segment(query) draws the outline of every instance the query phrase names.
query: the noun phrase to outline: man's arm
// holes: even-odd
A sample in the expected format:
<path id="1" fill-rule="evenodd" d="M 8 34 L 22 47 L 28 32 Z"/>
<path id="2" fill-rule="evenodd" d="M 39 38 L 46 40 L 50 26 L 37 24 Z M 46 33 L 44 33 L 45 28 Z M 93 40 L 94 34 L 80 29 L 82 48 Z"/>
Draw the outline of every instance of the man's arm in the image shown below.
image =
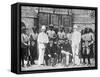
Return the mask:
<path id="1" fill-rule="evenodd" d="M 40 33 L 37 38 L 37 42 L 39 43 L 43 43 L 42 39 L 40 38 L 42 38 Z"/>
<path id="2" fill-rule="evenodd" d="M 23 33 L 21 36 L 21 42 L 25 45 L 27 45 L 27 43 L 25 43 Z"/>

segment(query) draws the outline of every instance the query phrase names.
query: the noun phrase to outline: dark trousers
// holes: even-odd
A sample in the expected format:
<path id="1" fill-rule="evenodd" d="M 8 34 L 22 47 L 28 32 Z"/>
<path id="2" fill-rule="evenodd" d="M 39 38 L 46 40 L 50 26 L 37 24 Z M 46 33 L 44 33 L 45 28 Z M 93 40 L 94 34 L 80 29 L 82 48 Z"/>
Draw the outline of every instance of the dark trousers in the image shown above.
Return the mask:
<path id="1" fill-rule="evenodd" d="M 52 62 L 52 66 L 55 66 L 57 62 L 58 55 L 56 54 L 51 54 L 53 61 Z"/>
<path id="2" fill-rule="evenodd" d="M 24 53 L 25 49 L 23 48 L 21 48 L 21 56 L 22 66 L 24 66 L 24 55 L 25 57 Z"/>
<path id="3" fill-rule="evenodd" d="M 86 65 L 85 59 L 88 59 L 88 64 L 90 64 L 90 52 L 88 55 L 87 52 L 86 47 L 83 54 L 83 63 L 85 63 Z"/>
<path id="4" fill-rule="evenodd" d="M 45 53 L 44 59 L 47 66 L 50 65 L 50 57 L 46 54 Z"/>
<path id="5" fill-rule="evenodd" d="M 21 56 L 22 66 L 24 66 L 24 60 L 28 60 L 28 48 L 26 46 L 25 48 L 21 48 Z"/>
<path id="6" fill-rule="evenodd" d="M 56 66 L 57 60 L 57 55 L 53 54 L 49 54 L 52 56 L 50 58 L 47 53 L 46 55 L 45 53 L 44 59 L 47 66 L 50 65 L 54 66 L 55 64 Z"/>
<path id="7" fill-rule="evenodd" d="M 34 61 L 36 57 L 36 48 L 31 46 L 30 49 L 30 58 L 31 64 L 34 64 Z"/>
<path id="8" fill-rule="evenodd" d="M 83 58 L 83 63 L 85 63 L 86 65 L 85 59 L 87 58 L 88 60 L 88 64 L 92 64 L 90 62 L 90 57 L 84 57 Z"/>
<path id="9" fill-rule="evenodd" d="M 63 45 L 61 45 L 60 44 L 60 49 L 59 47 L 57 51 L 59 52 L 57 52 L 58 56 L 58 63 L 62 62 L 62 58 L 63 56 L 61 52 L 62 48 L 61 47 L 63 47 Z"/>

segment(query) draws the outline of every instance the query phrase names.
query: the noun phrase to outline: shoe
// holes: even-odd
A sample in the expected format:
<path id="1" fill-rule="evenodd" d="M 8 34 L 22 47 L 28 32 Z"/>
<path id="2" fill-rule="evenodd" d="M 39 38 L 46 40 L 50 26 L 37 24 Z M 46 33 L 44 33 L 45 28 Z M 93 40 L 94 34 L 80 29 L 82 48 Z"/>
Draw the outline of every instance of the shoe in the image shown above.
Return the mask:
<path id="1" fill-rule="evenodd" d="M 24 67 L 24 64 L 21 66 Z"/>
<path id="2" fill-rule="evenodd" d="M 86 65 L 86 63 L 81 63 L 84 65 Z"/>
<path id="3" fill-rule="evenodd" d="M 27 67 L 31 66 L 29 65 L 31 64 L 27 64 Z"/>
<path id="4" fill-rule="evenodd" d="M 35 63 L 36 62 L 32 62 L 31 65 L 34 65 Z"/>

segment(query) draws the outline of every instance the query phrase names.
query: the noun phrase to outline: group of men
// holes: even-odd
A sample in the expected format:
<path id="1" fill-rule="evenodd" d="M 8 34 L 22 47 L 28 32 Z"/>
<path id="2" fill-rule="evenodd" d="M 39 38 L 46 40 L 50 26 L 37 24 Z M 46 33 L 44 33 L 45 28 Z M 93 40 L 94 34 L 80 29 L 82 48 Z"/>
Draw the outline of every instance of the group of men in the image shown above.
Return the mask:
<path id="1" fill-rule="evenodd" d="M 54 66 L 58 63 L 61 63 L 62 62 L 62 58 L 63 58 L 62 54 L 65 54 L 67 61 L 68 61 L 67 55 L 69 58 L 69 54 L 71 54 L 71 49 L 70 51 L 71 47 L 69 43 L 69 41 L 66 36 L 66 34 L 63 27 L 61 27 L 59 31 L 56 33 L 54 30 L 54 29 L 53 25 L 50 25 L 48 30 L 46 32 L 46 27 L 44 26 L 42 26 L 41 31 L 38 36 L 37 43 L 38 41 L 39 51 L 39 56 L 38 65 L 44 64 L 44 61 L 46 65 L 50 65 L 50 63 L 53 67 Z M 67 51 L 65 45 L 65 44 L 68 45 L 69 44 L 69 46 L 67 47 Z M 68 65 L 68 62 L 67 63 Z"/>
<path id="2" fill-rule="evenodd" d="M 61 63 L 65 66 L 69 66 L 71 62 L 74 65 L 80 65 L 81 61 L 80 56 L 80 54 L 82 59 L 83 57 L 83 61 L 82 63 L 86 64 L 85 60 L 87 57 L 88 61 L 88 64 L 91 64 L 90 59 L 90 52 L 94 50 L 89 49 L 92 48 L 93 48 L 94 40 L 93 32 L 88 32 L 86 35 L 85 31 L 80 32 L 77 25 L 74 25 L 73 28 L 73 32 L 69 33 L 65 33 L 65 30 L 63 26 L 59 28 L 58 32 L 56 32 L 53 25 L 51 24 L 48 29 L 47 29 L 45 25 L 42 25 L 41 29 L 42 30 L 38 33 L 34 28 L 32 33 L 28 33 L 28 31 L 25 27 L 25 26 L 22 27 L 21 40 L 22 43 L 21 48 L 22 49 L 21 52 L 21 58 L 22 66 L 25 66 L 25 61 L 28 61 L 26 62 L 27 66 L 28 66 L 35 64 L 34 60 L 35 62 L 36 58 L 38 62 L 36 63 L 39 65 L 43 65 L 50 66 L 48 65 L 57 66 L 55 65 Z M 95 53 L 91 53 L 92 55 Z M 22 24 L 23 26 L 23 23 Z"/>

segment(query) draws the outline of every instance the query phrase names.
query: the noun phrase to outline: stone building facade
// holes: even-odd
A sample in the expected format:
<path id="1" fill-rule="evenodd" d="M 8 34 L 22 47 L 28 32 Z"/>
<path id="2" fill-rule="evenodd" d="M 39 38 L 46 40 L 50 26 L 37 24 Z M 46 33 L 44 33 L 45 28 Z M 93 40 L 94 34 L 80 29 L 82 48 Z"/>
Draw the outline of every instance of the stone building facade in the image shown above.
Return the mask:
<path id="1" fill-rule="evenodd" d="M 89 10 L 73 9 L 65 9 L 65 8 L 63 9 L 55 8 L 39 7 L 30 7 L 25 6 L 21 7 L 21 18 L 22 22 L 24 22 L 27 28 L 29 28 L 31 32 L 31 28 L 34 27 L 34 26 L 39 28 L 40 30 L 41 25 L 46 25 L 47 27 L 51 24 L 54 24 L 52 25 L 56 26 L 60 27 L 62 24 L 65 28 L 66 32 L 68 32 L 70 28 L 71 29 L 72 29 L 74 24 L 77 24 L 78 25 L 80 30 L 86 26 L 91 27 L 94 31 L 95 25 L 95 12 L 93 10 Z"/>

